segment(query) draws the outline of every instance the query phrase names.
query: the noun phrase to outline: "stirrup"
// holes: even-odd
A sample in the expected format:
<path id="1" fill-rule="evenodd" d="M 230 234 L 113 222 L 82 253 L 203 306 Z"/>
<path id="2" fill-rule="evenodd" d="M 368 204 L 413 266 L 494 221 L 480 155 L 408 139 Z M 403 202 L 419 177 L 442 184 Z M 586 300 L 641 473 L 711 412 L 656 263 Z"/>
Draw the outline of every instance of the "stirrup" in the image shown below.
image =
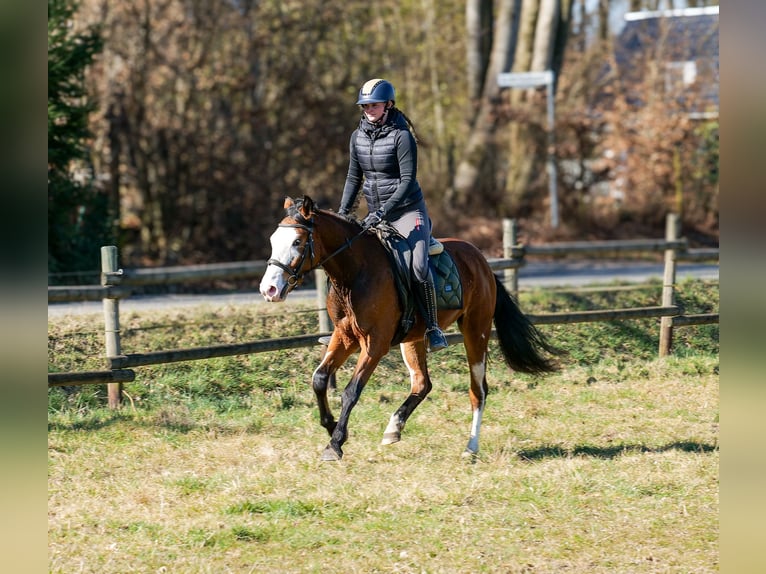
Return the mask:
<path id="1" fill-rule="evenodd" d="M 437 240 L 431 235 L 429 241 L 428 252 L 429 256 L 438 255 L 444 251 L 444 245 Z"/>
<path id="2" fill-rule="evenodd" d="M 444 334 L 438 327 L 432 327 L 434 328 L 427 329 L 425 335 L 425 343 L 427 352 L 434 352 L 446 348 L 448 343 Z"/>

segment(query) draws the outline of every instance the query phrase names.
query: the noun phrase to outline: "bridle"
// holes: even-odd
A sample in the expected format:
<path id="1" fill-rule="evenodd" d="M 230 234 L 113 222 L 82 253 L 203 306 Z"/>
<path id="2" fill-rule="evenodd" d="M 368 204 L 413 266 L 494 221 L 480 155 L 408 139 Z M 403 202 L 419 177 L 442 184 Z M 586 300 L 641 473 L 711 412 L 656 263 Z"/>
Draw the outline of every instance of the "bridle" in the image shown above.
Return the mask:
<path id="1" fill-rule="evenodd" d="M 314 260 L 314 250 L 313 231 L 311 223 L 307 220 L 307 224 L 298 223 L 292 224 L 280 223 L 277 227 L 284 228 L 295 228 L 307 230 L 308 238 L 301 251 L 297 265 L 293 267 L 273 258 L 267 260 L 267 265 L 274 265 L 285 271 L 288 275 L 287 281 L 289 289 L 291 290 L 302 282 L 305 274 L 315 268 L 311 267 L 302 273 L 301 270 L 308 254 L 310 262 Z"/>
<path id="2" fill-rule="evenodd" d="M 314 265 L 313 262 L 315 255 L 313 232 L 313 222 L 299 215 L 296 218 L 296 223 L 280 223 L 277 227 L 284 228 L 291 228 L 304 229 L 308 235 L 308 239 L 304 244 L 296 266 L 287 265 L 275 259 L 271 259 L 267 260 L 267 265 L 274 265 L 280 268 L 288 274 L 287 283 L 289 292 L 302 282 L 305 275 L 315 269 L 323 266 L 326 262 L 334 257 L 344 250 L 350 247 L 352 243 L 367 230 L 363 229 L 358 233 L 349 239 L 347 238 L 341 246 L 332 253 Z M 301 271 L 308 256 L 310 264 L 309 268 L 304 271 Z M 300 218 L 303 222 L 297 219 Z"/>

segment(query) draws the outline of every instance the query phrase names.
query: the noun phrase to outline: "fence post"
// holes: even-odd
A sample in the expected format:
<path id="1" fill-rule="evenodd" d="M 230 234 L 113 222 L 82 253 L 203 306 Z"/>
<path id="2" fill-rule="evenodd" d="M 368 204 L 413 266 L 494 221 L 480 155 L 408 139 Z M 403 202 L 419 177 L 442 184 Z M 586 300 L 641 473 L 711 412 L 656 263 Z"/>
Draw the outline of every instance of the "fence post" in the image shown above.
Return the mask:
<path id="1" fill-rule="evenodd" d="M 327 279 L 326 274 L 323 269 L 317 268 L 315 271 L 315 278 L 317 297 L 317 301 L 316 301 L 318 312 L 319 332 L 328 332 L 333 330 L 333 327 L 326 309 L 327 287 Z"/>
<path id="2" fill-rule="evenodd" d="M 119 299 L 113 298 L 103 298 L 103 307 L 105 323 L 105 349 L 107 358 L 117 357 L 121 355 L 119 316 Z M 116 273 L 118 269 L 118 251 L 116 246 L 101 246 L 101 285 L 109 284 L 107 273 Z M 110 408 L 118 408 L 122 401 L 122 382 L 108 383 L 108 404 Z"/>
<path id="3" fill-rule="evenodd" d="M 505 218 L 502 220 L 503 230 L 503 258 L 513 258 L 513 253 L 512 249 L 517 243 L 517 220 Z M 515 267 L 504 270 L 504 282 L 508 287 L 514 297 L 518 298 L 518 269 Z"/>
<path id="4" fill-rule="evenodd" d="M 665 260 L 662 295 L 662 306 L 674 306 L 674 288 L 676 280 L 676 271 L 677 249 L 665 249 Z M 673 321 L 673 317 L 662 317 L 660 328 L 659 355 L 661 357 L 667 356 L 670 352 L 672 345 Z M 680 220 L 677 214 L 673 213 L 669 213 L 666 218 L 666 241 L 674 241 L 678 240 L 680 233 Z"/>

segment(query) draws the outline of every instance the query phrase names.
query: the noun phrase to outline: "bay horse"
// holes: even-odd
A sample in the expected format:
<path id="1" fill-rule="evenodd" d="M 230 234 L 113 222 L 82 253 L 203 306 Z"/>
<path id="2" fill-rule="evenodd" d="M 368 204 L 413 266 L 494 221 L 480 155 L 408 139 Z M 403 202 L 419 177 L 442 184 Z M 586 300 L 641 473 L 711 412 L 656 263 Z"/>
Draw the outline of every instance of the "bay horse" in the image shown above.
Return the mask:
<path id="1" fill-rule="evenodd" d="M 309 271 L 321 266 L 329 278 L 327 309 L 334 326 L 326 351 L 312 378 L 312 384 L 317 400 L 321 424 L 332 438 L 322 453 L 322 460 L 337 461 L 343 457 L 342 445 L 347 441 L 349 417 L 373 371 L 390 349 L 403 311 L 395 284 L 394 273 L 384 246 L 374 233 L 363 230 L 359 223 L 318 207 L 309 196 L 298 199 L 285 198 L 286 214 L 270 238 L 272 253 L 260 285 L 260 293 L 268 302 L 282 302 Z M 488 345 L 494 320 L 500 347 L 507 365 L 515 371 L 538 374 L 556 371 L 555 363 L 546 354 L 558 353 L 522 312 L 493 272 L 482 253 L 470 243 L 459 239 L 439 239 L 458 269 L 463 289 L 462 309 L 438 310 L 438 320 L 442 330 L 456 321 L 463 336 L 470 375 L 469 397 L 473 415 L 469 439 L 464 455 L 478 455 L 480 428 L 488 390 L 486 375 Z M 383 445 L 399 442 L 406 420 L 432 389 L 424 340 L 425 323 L 418 313 L 414 324 L 400 344 L 401 353 L 410 375 L 411 393 L 391 417 L 383 436 Z M 340 414 L 336 423 L 329 406 L 327 395 L 329 383 L 343 363 L 358 350 L 359 355 L 353 375 L 342 393 Z"/>

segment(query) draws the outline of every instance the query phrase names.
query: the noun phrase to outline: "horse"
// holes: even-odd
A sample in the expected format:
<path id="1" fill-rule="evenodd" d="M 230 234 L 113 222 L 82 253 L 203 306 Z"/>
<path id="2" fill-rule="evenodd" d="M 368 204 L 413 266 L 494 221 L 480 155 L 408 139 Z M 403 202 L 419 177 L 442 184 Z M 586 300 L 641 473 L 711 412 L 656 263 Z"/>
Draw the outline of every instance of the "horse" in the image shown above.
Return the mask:
<path id="1" fill-rule="evenodd" d="M 325 461 L 340 461 L 343 456 L 342 446 L 347 441 L 349 417 L 373 371 L 391 348 L 403 310 L 395 283 L 394 270 L 381 240 L 354 220 L 318 207 L 308 195 L 296 200 L 287 197 L 284 203 L 285 215 L 270 238 L 272 252 L 260 284 L 260 292 L 267 302 L 282 302 L 310 270 L 322 267 L 330 281 L 326 307 L 334 326 L 326 351 L 311 379 L 319 410 L 320 423 L 331 436 L 321 458 Z M 480 250 L 469 242 L 454 238 L 439 239 L 457 266 L 463 289 L 462 306 L 458 309 L 439 309 L 438 324 L 443 329 L 456 322 L 463 336 L 470 377 L 469 395 L 472 412 L 470 436 L 463 455 L 478 457 L 480 431 L 488 390 L 486 375 L 489 342 L 494 320 L 500 349 L 508 366 L 515 371 L 537 374 L 550 373 L 558 369 L 552 356 L 559 353 L 527 318 L 493 272 Z M 399 344 L 402 357 L 410 375 L 410 394 L 391 416 L 383 435 L 382 445 L 398 443 L 407 420 L 432 389 L 424 340 L 425 323 L 418 313 L 413 325 Z M 328 386 L 335 381 L 335 373 L 355 351 L 360 353 L 353 373 L 342 393 L 339 417 L 335 421 L 328 402 Z"/>

